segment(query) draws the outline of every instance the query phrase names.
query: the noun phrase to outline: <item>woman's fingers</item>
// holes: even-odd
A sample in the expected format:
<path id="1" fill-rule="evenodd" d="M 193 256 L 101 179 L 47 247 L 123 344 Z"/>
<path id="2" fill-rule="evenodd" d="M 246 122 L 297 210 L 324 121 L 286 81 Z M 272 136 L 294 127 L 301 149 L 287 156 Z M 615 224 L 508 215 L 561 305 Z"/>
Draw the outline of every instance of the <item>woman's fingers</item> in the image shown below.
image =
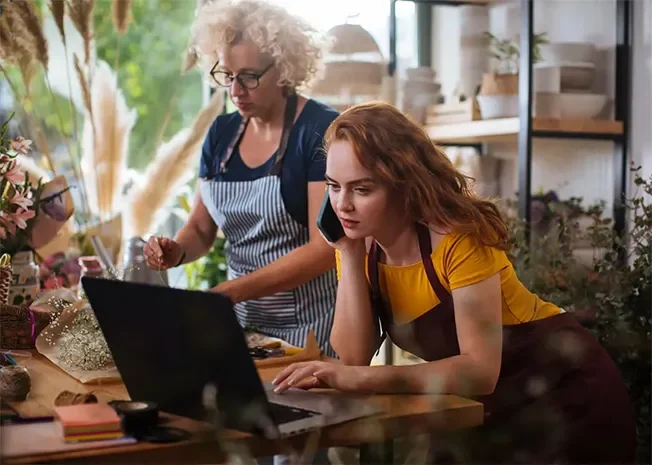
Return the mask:
<path id="1" fill-rule="evenodd" d="M 151 268 L 157 270 L 159 269 L 163 270 L 167 268 L 167 267 L 161 260 L 156 258 L 152 256 L 146 260 L 147 266 Z"/>
<path id="2" fill-rule="evenodd" d="M 306 378 L 308 377 L 312 377 L 312 374 L 318 369 L 318 365 L 313 362 L 311 363 L 307 363 L 302 366 L 298 366 L 281 381 L 275 380 L 277 385 L 274 391 L 277 393 L 280 393 L 290 388 L 295 386 Z"/>
<path id="3" fill-rule="evenodd" d="M 302 380 L 292 386 L 293 388 L 307 390 L 317 388 L 322 384 L 316 377 L 312 376 L 308 376 Z"/>
<path id="4" fill-rule="evenodd" d="M 144 247 L 143 252 L 144 257 L 148 266 L 153 269 L 166 270 L 174 264 L 168 263 L 169 259 L 168 255 L 170 250 L 171 240 L 167 238 L 152 236 L 148 241 Z"/>
<path id="5" fill-rule="evenodd" d="M 277 385 L 281 383 L 297 369 L 305 365 L 305 363 L 293 363 L 285 368 L 276 376 L 272 382 L 272 384 Z"/>
<path id="6" fill-rule="evenodd" d="M 160 243 L 161 238 L 154 236 L 152 236 L 149 240 L 147 244 L 151 250 L 152 254 L 156 257 L 160 259 L 164 258 L 163 257 L 163 250 Z"/>

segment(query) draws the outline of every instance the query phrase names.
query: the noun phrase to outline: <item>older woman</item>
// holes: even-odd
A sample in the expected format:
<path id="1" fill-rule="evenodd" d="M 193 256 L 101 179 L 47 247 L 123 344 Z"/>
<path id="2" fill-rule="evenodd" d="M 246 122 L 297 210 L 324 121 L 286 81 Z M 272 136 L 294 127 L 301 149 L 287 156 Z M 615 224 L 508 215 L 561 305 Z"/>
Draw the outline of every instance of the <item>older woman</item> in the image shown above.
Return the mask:
<path id="1" fill-rule="evenodd" d="M 322 349 L 332 355 L 328 340 L 332 321 L 337 281 L 332 250 L 316 230 L 316 220 L 325 189 L 325 159 L 321 150 L 323 133 L 338 113 L 324 105 L 297 93 L 317 72 L 321 50 L 309 25 L 284 10 L 260 0 L 244 0 L 226 4 L 217 2 L 204 5 L 198 13 L 195 31 L 198 53 L 210 66 L 209 74 L 213 84 L 226 88 L 238 112 L 219 116 L 208 131 L 201 158 L 198 193 L 188 221 L 173 239 L 152 237 L 144 250 L 149 267 L 165 269 L 193 261 L 206 254 L 214 243 L 219 227 L 227 239 L 226 254 L 229 280 L 213 289 L 230 296 L 241 324 L 302 347 L 309 329 L 314 329 Z"/>

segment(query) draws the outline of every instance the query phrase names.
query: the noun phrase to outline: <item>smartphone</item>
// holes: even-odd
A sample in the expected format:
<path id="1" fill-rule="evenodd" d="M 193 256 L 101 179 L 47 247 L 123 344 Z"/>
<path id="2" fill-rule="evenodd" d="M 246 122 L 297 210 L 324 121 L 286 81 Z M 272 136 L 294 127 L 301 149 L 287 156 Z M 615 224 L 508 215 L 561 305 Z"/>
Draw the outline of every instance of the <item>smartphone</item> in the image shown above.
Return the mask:
<path id="1" fill-rule="evenodd" d="M 328 189 L 327 189 L 325 194 L 317 220 L 317 225 L 324 236 L 330 243 L 335 243 L 345 235 L 342 225 L 331 205 Z"/>

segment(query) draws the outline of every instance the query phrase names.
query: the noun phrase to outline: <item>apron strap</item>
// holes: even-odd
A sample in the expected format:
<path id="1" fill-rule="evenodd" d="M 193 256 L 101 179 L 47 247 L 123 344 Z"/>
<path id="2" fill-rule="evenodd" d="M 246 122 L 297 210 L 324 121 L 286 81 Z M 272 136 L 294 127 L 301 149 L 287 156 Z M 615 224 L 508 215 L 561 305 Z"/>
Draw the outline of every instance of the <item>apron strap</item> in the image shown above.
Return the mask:
<path id="1" fill-rule="evenodd" d="M 416 227 L 422 262 L 431 286 L 440 301 L 440 304 L 448 305 L 452 303 L 452 296 L 442 285 L 436 273 L 431 256 L 432 248 L 428 226 L 418 223 Z M 367 267 L 371 287 L 372 305 L 373 309 L 382 321 L 386 320 L 391 321 L 391 315 L 387 312 L 383 303 L 379 280 L 379 247 L 376 241 L 373 241 L 370 248 Z"/>
<path id="2" fill-rule="evenodd" d="M 431 255 L 432 253 L 432 246 L 428 227 L 418 222 L 416 227 L 422 261 L 429 281 L 432 288 L 442 304 L 448 304 L 452 296 L 442 285 L 436 273 Z"/>
<path id="3" fill-rule="evenodd" d="M 249 118 L 243 118 L 240 124 L 235 136 L 229 144 L 226 152 L 220 163 L 220 168 L 219 172 L 224 174 L 227 170 L 226 165 L 230 160 L 235 149 L 239 144 L 243 136 L 249 121 Z"/>
<path id="4" fill-rule="evenodd" d="M 379 261 L 378 246 L 376 242 L 377 241 L 373 241 L 370 248 L 369 253 L 367 265 L 367 269 L 370 281 L 372 296 L 375 301 L 376 298 L 380 299 L 381 292 L 380 289 L 378 273 L 378 259 Z M 378 300 L 381 302 L 383 300 Z"/>
<path id="5" fill-rule="evenodd" d="M 270 175 L 277 176 L 280 174 L 285 154 L 296 114 L 298 99 L 297 95 L 294 92 L 287 97 L 284 116 L 283 128 L 279 145 L 276 154 L 276 158 L 270 171 Z"/>
<path id="6" fill-rule="evenodd" d="M 292 93 L 287 98 L 284 113 L 283 127 L 279 144 L 276 153 L 275 159 L 269 174 L 275 176 L 280 174 L 289 138 L 296 114 L 298 98 L 296 93 Z M 235 136 L 228 146 L 225 155 L 220 163 L 220 173 L 225 173 L 227 169 L 227 165 L 231 158 L 234 151 L 239 145 L 247 127 L 249 122 L 249 118 L 243 118 L 240 124 L 237 132 Z"/>
<path id="7" fill-rule="evenodd" d="M 377 242 L 373 241 L 370 247 L 367 263 L 367 271 L 370 282 L 370 287 L 371 309 L 380 325 L 381 336 L 380 338 L 381 346 L 387 335 L 386 325 L 391 321 L 391 315 L 387 312 L 383 301 L 379 283 L 378 270 L 378 265 L 379 255 Z M 377 355 L 380 351 L 380 345 L 375 354 Z"/>

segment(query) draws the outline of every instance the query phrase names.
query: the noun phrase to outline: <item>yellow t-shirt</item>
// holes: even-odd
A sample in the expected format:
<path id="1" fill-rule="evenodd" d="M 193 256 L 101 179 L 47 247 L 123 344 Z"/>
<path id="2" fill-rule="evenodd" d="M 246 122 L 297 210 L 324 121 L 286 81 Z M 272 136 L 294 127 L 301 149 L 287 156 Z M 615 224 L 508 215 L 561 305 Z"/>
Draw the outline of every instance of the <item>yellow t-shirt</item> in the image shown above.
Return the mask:
<path id="1" fill-rule="evenodd" d="M 512 265 L 504 251 L 491 247 L 481 246 L 470 236 L 451 233 L 443 238 L 431 255 L 436 273 L 442 285 L 449 293 L 456 289 L 474 284 L 490 277 L 496 273 L 500 273 L 503 321 L 503 325 L 513 325 L 545 318 L 560 313 L 560 309 L 553 304 L 542 300 L 536 295 L 530 292 L 519 280 Z M 405 266 L 392 266 L 379 263 L 379 281 L 382 292 L 397 324 L 403 324 L 414 320 L 439 304 L 439 300 L 431 286 L 422 262 Z M 338 280 L 341 275 L 341 269 L 339 251 L 336 251 Z"/>

